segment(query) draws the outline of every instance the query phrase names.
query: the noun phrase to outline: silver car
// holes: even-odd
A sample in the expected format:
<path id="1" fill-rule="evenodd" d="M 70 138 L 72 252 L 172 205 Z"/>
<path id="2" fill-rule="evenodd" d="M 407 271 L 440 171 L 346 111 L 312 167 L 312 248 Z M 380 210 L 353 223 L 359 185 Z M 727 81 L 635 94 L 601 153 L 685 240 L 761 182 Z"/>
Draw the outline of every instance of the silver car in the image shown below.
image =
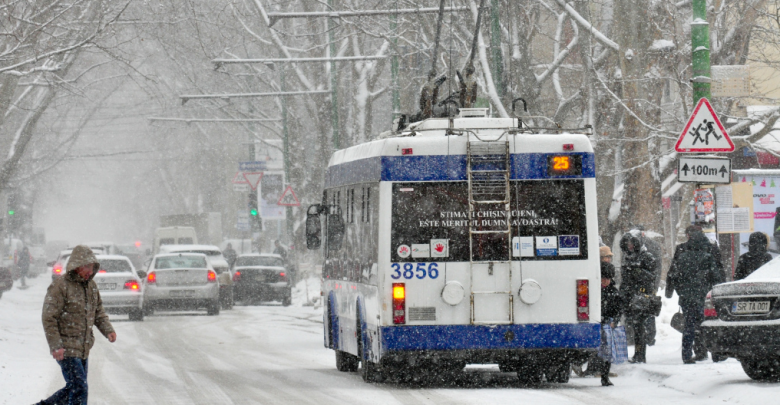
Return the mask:
<path id="1" fill-rule="evenodd" d="M 158 254 L 152 259 L 147 272 L 144 284 L 144 309 L 146 314 L 150 314 L 157 310 L 188 310 L 206 308 L 208 315 L 218 315 L 220 311 L 219 292 L 219 284 L 216 273 L 205 255 L 200 253 L 173 253 L 171 254 Z"/>
<path id="2" fill-rule="evenodd" d="M 100 268 L 94 277 L 106 312 L 113 314 L 128 314 L 131 321 L 143 321 L 143 280 L 127 257 L 118 255 L 97 255 L 96 258 L 100 264 Z"/>

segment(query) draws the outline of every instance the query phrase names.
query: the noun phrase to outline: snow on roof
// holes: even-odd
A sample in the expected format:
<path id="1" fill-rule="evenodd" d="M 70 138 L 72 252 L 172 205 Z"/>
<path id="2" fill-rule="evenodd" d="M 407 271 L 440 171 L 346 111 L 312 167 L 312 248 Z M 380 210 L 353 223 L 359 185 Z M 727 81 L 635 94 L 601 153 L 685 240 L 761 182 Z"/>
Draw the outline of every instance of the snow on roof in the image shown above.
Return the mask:
<path id="1" fill-rule="evenodd" d="M 162 245 L 159 250 L 166 250 L 164 251 L 174 252 L 194 250 L 204 250 L 219 251 L 221 252 L 220 248 L 214 245 L 187 244 L 178 244 L 174 245 Z"/>
<path id="2" fill-rule="evenodd" d="M 776 152 L 780 152 L 780 120 L 774 124 L 772 131 L 754 143 L 757 147 Z M 747 106 L 746 108 L 748 117 L 750 117 L 759 115 L 771 109 L 777 108 L 777 106 Z M 750 126 L 750 131 L 752 135 L 763 129 L 765 124 L 761 123 L 758 123 Z"/>
<path id="3" fill-rule="evenodd" d="M 660 39 L 658 40 L 654 40 L 652 44 L 649 48 L 650 51 L 666 51 L 675 49 L 675 45 L 673 41 L 664 39 Z"/>
<path id="4" fill-rule="evenodd" d="M 250 253 L 246 254 L 242 254 L 237 257 L 272 257 L 281 258 L 281 256 L 277 254 L 265 253 Z"/>

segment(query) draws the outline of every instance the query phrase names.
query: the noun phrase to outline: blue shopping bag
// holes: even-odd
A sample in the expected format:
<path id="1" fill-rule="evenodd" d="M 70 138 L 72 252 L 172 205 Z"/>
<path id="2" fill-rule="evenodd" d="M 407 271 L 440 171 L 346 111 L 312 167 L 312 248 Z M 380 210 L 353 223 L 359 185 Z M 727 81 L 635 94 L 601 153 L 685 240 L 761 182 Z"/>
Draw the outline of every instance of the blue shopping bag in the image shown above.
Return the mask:
<path id="1" fill-rule="evenodd" d="M 625 327 L 623 326 L 617 326 L 612 332 L 613 341 L 612 356 L 612 364 L 620 364 L 624 363 L 628 360 L 627 341 Z"/>
<path id="2" fill-rule="evenodd" d="M 628 359 L 626 335 L 624 326 L 619 326 L 613 329 L 607 324 L 602 324 L 601 343 L 598 353 L 599 357 L 614 364 L 620 364 L 626 362 Z"/>

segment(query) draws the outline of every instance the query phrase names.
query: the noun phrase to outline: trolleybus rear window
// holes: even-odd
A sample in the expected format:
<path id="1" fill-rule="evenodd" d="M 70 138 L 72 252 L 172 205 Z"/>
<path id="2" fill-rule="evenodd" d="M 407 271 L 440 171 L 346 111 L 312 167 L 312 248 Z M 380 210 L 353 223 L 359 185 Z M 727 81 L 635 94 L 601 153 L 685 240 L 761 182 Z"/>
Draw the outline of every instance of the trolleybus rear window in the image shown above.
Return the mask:
<path id="1" fill-rule="evenodd" d="M 507 224 L 507 214 L 502 204 L 479 204 L 472 216 L 468 212 L 468 183 L 462 182 L 393 183 L 393 192 L 391 243 L 391 260 L 395 262 L 448 262 L 470 261 L 469 227 L 470 221 L 472 230 L 484 232 L 473 235 L 473 260 L 480 260 L 547 260 L 578 260 L 587 259 L 586 215 L 583 180 L 550 180 L 514 181 L 510 182 L 511 200 L 510 225 Z M 511 233 L 502 232 L 511 228 Z"/>

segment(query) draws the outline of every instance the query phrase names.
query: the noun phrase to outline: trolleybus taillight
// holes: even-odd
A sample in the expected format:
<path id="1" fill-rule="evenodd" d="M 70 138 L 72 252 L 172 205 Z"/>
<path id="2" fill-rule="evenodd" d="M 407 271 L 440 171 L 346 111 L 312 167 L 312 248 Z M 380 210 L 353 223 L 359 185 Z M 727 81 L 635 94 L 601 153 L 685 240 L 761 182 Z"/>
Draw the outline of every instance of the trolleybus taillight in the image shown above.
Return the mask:
<path id="1" fill-rule="evenodd" d="M 405 283 L 393 283 L 392 287 L 393 301 L 392 300 L 393 320 L 393 324 L 405 324 Z"/>
<path id="2" fill-rule="evenodd" d="M 584 321 L 589 321 L 589 284 L 588 280 L 577 280 L 577 320 L 581 322 Z"/>

